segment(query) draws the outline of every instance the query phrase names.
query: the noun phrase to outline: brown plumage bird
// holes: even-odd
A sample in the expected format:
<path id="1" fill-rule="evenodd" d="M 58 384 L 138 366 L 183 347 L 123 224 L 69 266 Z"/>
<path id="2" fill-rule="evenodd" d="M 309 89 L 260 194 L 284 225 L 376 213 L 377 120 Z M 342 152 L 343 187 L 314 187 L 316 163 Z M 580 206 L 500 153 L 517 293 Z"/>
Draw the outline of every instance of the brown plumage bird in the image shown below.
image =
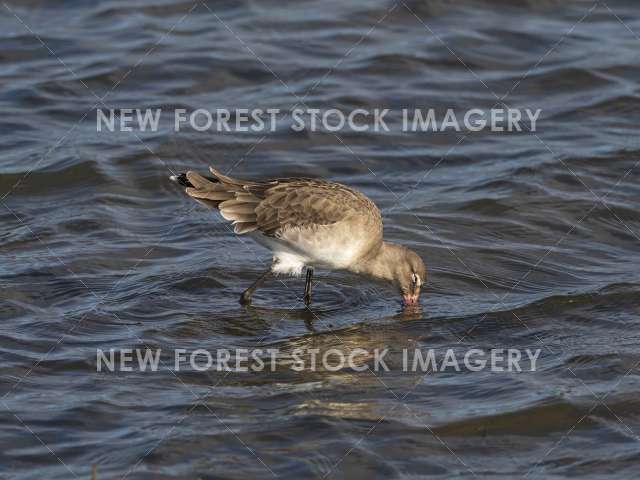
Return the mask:
<path id="1" fill-rule="evenodd" d="M 372 201 L 361 192 L 339 183 L 311 178 L 284 178 L 261 181 L 243 180 L 227 176 L 210 166 L 212 177 L 205 177 L 193 171 L 169 178 L 186 187 L 186 193 L 193 198 L 220 211 L 223 218 L 233 223 L 236 234 L 249 236 L 273 252 L 273 264 L 241 296 L 241 304 L 250 303 L 252 294 L 271 274 L 286 274 L 299 276 L 306 266 L 305 304 L 310 304 L 313 272 L 315 267 L 350 271 L 355 273 L 389 281 L 398 288 L 405 304 L 414 304 L 418 302 L 421 287 L 426 279 L 426 268 L 420 256 L 406 247 L 383 240 L 383 227 L 380 211 Z"/>

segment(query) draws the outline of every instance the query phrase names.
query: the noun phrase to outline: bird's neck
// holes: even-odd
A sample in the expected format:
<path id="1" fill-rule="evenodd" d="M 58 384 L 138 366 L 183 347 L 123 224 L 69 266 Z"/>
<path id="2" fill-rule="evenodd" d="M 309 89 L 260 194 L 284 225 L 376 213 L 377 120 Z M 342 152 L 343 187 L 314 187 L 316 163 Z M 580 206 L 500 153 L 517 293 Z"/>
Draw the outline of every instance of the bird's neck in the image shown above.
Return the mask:
<path id="1" fill-rule="evenodd" d="M 363 274 L 376 278 L 393 281 L 395 267 L 400 259 L 402 246 L 392 243 L 383 241 L 380 245 L 378 249 L 373 251 L 368 255 L 362 258 L 351 270 L 359 274 Z"/>

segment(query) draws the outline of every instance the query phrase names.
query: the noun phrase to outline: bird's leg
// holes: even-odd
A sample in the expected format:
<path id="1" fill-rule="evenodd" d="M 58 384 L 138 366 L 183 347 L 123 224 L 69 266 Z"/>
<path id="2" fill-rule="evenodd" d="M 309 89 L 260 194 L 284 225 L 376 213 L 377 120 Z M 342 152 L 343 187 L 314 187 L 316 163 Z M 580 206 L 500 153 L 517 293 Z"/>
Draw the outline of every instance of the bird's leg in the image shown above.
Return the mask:
<path id="1" fill-rule="evenodd" d="M 272 275 L 271 268 L 265 272 L 248 288 L 243 292 L 240 299 L 240 304 L 247 305 L 251 303 L 251 297 L 255 290 L 262 285 L 262 283 Z"/>
<path id="2" fill-rule="evenodd" d="M 310 306 L 311 301 L 312 280 L 314 271 L 313 267 L 307 267 L 306 274 L 306 279 L 304 295 L 304 302 L 306 306 Z"/>

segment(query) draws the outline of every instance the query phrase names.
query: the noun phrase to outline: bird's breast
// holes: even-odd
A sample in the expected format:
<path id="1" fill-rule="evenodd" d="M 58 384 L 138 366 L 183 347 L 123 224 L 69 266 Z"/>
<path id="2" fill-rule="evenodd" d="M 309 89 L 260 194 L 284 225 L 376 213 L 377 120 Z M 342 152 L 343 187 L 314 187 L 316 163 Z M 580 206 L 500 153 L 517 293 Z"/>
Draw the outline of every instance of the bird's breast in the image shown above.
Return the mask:
<path id="1" fill-rule="evenodd" d="M 293 228 L 283 231 L 276 238 L 261 236 L 255 240 L 271 249 L 274 255 L 274 272 L 299 275 L 305 266 L 315 266 L 333 269 L 348 269 L 370 248 L 371 240 L 356 230 L 351 230 L 346 226 L 328 225 L 330 226 L 315 226 L 311 228 Z"/>

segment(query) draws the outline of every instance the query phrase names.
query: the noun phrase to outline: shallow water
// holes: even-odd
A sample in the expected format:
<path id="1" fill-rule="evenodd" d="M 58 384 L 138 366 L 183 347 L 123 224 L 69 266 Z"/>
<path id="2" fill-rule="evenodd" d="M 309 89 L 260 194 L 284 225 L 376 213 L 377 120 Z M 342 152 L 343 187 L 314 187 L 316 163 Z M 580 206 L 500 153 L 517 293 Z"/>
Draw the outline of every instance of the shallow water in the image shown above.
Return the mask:
<path id="1" fill-rule="evenodd" d="M 94 464 L 99 478 L 321 478 L 422 477 L 635 478 L 640 472 L 640 318 L 640 238 L 638 142 L 640 8 L 632 1 L 517 1 L 227 2 L 136 1 L 112 2 L 9 0 L 0 7 L 0 97 L 1 293 L 0 314 L 0 479 L 89 478 Z M 392 289 L 343 273 L 319 272 L 311 313 L 302 307 L 302 280 L 274 281 L 257 293 L 254 307 L 240 307 L 237 295 L 269 264 L 269 254 L 248 240 L 238 241 L 220 218 L 186 198 L 166 177 L 189 168 L 205 171 L 209 163 L 240 176 L 319 175 L 357 187 L 374 199 L 384 213 L 386 237 L 414 248 L 426 259 L 430 276 L 420 311 L 402 312 Z M 158 132 L 96 132 L 96 108 L 292 108 L 301 101 L 314 108 L 490 108 L 501 101 L 511 107 L 542 109 L 537 132 L 340 132 L 294 132 L 284 127 L 273 133 L 174 132 L 164 120 Z M 174 349 L 258 348 L 340 350 L 389 348 L 388 371 L 267 371 L 248 373 L 172 369 Z M 403 372 L 402 350 L 435 351 L 502 348 L 542 349 L 536 372 Z M 96 372 L 96 349 L 162 348 L 160 372 Z"/>

